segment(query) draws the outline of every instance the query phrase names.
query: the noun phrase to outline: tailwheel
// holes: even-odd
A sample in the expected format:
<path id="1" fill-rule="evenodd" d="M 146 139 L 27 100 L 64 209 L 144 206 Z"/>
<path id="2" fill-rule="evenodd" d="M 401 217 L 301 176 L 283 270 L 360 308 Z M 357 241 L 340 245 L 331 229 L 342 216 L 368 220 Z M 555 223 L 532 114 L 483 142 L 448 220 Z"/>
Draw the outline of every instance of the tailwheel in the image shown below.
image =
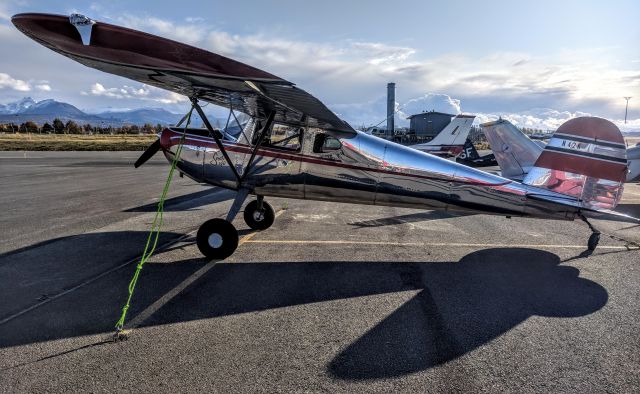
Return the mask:
<path id="1" fill-rule="evenodd" d="M 206 221 L 201 225 L 197 233 L 196 239 L 198 248 L 205 257 L 216 260 L 224 259 L 232 255 L 238 245 L 238 233 L 234 226 L 229 222 L 223 219 L 217 218 Z"/>
<path id="2" fill-rule="evenodd" d="M 244 210 L 244 219 L 246 223 L 251 229 L 258 230 L 264 230 L 268 228 L 273 224 L 275 217 L 274 211 L 271 205 L 264 201 L 254 200 L 247 204 Z"/>
<path id="3" fill-rule="evenodd" d="M 596 248 L 599 242 L 600 238 L 600 234 L 599 232 L 595 232 L 590 235 L 588 242 L 588 250 L 590 251 L 594 251 Z"/>
<path id="4" fill-rule="evenodd" d="M 580 214 L 579 217 L 587 224 L 589 228 L 592 232 L 591 236 L 589 238 L 587 246 L 589 251 L 592 252 L 595 250 L 599 242 L 600 238 L 601 232 L 592 225 L 587 219 L 584 215 Z"/>

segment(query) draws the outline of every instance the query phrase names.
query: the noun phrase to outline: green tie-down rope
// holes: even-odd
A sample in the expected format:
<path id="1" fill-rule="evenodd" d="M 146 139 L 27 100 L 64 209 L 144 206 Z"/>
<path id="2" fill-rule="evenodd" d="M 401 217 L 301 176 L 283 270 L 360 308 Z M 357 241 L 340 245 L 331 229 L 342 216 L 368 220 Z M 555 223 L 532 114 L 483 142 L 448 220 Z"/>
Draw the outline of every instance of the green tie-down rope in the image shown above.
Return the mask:
<path id="1" fill-rule="evenodd" d="M 137 266 L 136 270 L 128 286 L 128 297 L 126 303 L 123 308 L 120 318 L 115 325 L 116 331 L 116 335 L 122 331 L 133 294 L 141 271 L 144 265 L 154 252 L 158 242 L 161 228 L 163 221 L 163 216 L 164 204 L 175 169 L 181 153 L 187 129 L 190 123 L 191 115 L 193 111 L 193 106 L 186 117 L 186 124 L 171 164 L 171 167 L 158 204 L 156 213 L 150 229 L 144 251 Z"/>

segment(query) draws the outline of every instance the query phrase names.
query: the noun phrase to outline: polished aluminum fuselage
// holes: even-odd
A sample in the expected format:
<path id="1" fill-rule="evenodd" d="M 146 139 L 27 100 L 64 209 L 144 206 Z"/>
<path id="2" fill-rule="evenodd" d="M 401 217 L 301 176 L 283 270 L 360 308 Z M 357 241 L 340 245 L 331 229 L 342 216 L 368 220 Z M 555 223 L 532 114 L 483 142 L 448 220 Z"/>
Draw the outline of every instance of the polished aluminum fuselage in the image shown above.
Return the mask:
<path id="1" fill-rule="evenodd" d="M 252 194 L 291 198 L 440 210 L 468 211 L 509 216 L 525 216 L 561 219 L 573 219 L 578 211 L 578 203 L 560 194 L 523 184 L 469 167 L 360 132 L 353 137 L 339 138 L 342 145 L 340 149 L 325 153 L 313 152 L 316 133 L 324 133 L 323 129 L 305 129 L 300 149 L 295 151 L 272 147 L 260 147 L 242 185 Z M 238 189 L 238 182 L 212 138 L 187 132 L 178 165 L 179 170 L 195 180 L 230 189 Z M 240 175 L 245 173 L 253 145 L 247 143 L 251 138 L 241 138 L 237 141 L 226 137 L 222 143 Z M 164 131 L 161 139 L 165 155 L 171 161 L 183 133 L 175 129 Z"/>

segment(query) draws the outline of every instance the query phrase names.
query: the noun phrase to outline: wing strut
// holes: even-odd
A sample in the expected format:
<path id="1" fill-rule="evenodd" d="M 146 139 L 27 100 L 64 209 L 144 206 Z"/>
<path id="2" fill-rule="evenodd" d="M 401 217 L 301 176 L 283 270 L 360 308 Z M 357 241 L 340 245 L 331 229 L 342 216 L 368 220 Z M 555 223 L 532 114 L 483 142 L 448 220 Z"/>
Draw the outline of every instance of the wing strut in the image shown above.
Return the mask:
<path id="1" fill-rule="evenodd" d="M 201 118 L 205 126 L 211 135 L 214 139 L 217 145 L 230 168 L 236 178 L 239 186 L 241 182 L 241 178 L 236 168 L 227 153 L 225 148 L 207 118 L 204 112 L 200 106 L 199 106 L 197 98 L 193 97 L 192 96 L 191 101 L 193 106 L 196 110 Z"/>
<path id="2" fill-rule="evenodd" d="M 256 154 L 258 149 L 263 141 L 275 118 L 276 112 L 272 111 L 267 118 L 266 122 L 261 130 L 257 140 L 256 144 L 251 153 L 251 155 L 244 172 L 239 181 L 240 185 L 242 183 L 249 172 L 253 163 Z"/>
<path id="3" fill-rule="evenodd" d="M 256 144 L 252 150 L 250 158 L 241 176 L 228 155 L 224 146 L 217 135 L 201 107 L 199 106 L 197 98 L 193 97 L 191 100 L 193 107 L 197 111 L 209 133 L 214 139 L 218 147 L 237 180 L 237 188 L 242 189 L 244 181 L 251 168 L 257 152 L 270 128 L 276 116 L 276 111 L 271 111 L 264 125 L 260 131 Z"/>

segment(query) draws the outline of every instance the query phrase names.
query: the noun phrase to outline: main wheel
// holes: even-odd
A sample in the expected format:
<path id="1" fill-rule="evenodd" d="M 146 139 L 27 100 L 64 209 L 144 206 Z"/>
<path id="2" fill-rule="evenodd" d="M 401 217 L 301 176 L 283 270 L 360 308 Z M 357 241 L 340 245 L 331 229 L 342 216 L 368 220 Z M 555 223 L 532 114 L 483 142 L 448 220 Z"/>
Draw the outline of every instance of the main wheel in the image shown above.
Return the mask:
<path id="1" fill-rule="evenodd" d="M 599 242 L 600 238 L 600 233 L 592 233 L 588 241 L 588 250 L 590 251 L 594 251 L 596 248 Z"/>
<path id="2" fill-rule="evenodd" d="M 208 258 L 217 260 L 224 259 L 232 255 L 238 245 L 238 233 L 234 226 L 229 222 L 223 219 L 217 218 L 206 221 L 200 226 L 196 237 L 197 245 L 202 254 Z"/>
<path id="3" fill-rule="evenodd" d="M 265 201 L 262 202 L 262 210 L 258 211 L 258 201 L 254 200 L 247 204 L 244 210 L 244 219 L 246 223 L 251 229 L 258 230 L 264 230 L 268 228 L 273 224 L 275 217 L 274 209 Z"/>

